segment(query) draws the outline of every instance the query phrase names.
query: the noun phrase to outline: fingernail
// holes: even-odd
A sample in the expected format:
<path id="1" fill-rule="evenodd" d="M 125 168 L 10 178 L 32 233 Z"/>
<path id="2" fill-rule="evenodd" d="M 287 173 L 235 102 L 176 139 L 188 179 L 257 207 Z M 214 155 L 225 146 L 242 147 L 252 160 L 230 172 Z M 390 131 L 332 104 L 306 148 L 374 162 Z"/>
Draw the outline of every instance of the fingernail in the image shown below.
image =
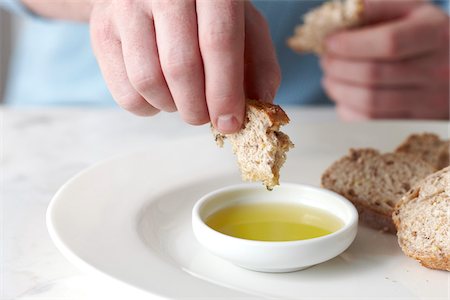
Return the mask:
<path id="1" fill-rule="evenodd" d="M 230 114 L 226 115 L 222 115 L 218 117 L 217 122 L 217 128 L 220 132 L 225 133 L 231 133 L 235 132 L 239 129 L 240 125 L 236 117 Z"/>

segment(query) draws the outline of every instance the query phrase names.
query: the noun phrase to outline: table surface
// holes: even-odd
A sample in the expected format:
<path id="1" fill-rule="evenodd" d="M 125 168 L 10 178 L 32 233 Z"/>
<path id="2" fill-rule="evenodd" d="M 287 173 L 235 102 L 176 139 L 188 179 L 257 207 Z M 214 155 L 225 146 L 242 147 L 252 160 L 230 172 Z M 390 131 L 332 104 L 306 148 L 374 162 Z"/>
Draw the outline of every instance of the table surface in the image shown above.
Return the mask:
<path id="1" fill-rule="evenodd" d="M 118 109 L 108 108 L 37 108 L 31 109 L 1 108 L 0 125 L 1 130 L 0 195 L 0 299 L 110 299 L 111 295 L 121 295 L 113 286 L 87 274 L 83 274 L 65 260 L 50 240 L 45 223 L 45 213 L 49 202 L 60 186 L 77 173 L 98 161 L 114 156 L 140 150 L 158 143 L 183 137 L 208 134 L 209 130 L 208 126 L 195 127 L 184 124 L 177 114 L 160 114 L 151 118 L 136 117 Z M 291 118 L 311 122 L 333 121 L 337 119 L 334 109 L 325 107 L 314 107 L 292 108 L 287 107 L 287 111 Z"/>

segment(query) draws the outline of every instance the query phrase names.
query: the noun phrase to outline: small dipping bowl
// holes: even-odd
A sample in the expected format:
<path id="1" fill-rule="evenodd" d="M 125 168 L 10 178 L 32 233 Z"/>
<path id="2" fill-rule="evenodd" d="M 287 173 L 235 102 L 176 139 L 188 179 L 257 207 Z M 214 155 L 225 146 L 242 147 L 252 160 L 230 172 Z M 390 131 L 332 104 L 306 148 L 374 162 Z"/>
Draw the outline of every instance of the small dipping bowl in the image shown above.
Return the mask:
<path id="1" fill-rule="evenodd" d="M 222 188 L 205 195 L 195 204 L 192 214 L 192 223 L 194 235 L 200 243 L 212 253 L 237 265 L 247 269 L 263 272 L 290 272 L 304 269 L 334 258 L 348 248 L 355 238 L 357 232 L 358 214 L 354 206 L 345 198 L 328 190 L 307 185 L 283 183 L 272 191 L 268 191 L 259 184 L 241 184 Z M 221 233 L 213 229 L 206 224 L 207 218 L 219 210 L 235 205 L 244 204 L 259 204 L 257 203 L 284 204 L 296 204 L 320 209 L 340 219 L 343 224 L 341 228 L 327 235 L 311 239 L 288 241 L 261 241 L 238 238 Z"/>

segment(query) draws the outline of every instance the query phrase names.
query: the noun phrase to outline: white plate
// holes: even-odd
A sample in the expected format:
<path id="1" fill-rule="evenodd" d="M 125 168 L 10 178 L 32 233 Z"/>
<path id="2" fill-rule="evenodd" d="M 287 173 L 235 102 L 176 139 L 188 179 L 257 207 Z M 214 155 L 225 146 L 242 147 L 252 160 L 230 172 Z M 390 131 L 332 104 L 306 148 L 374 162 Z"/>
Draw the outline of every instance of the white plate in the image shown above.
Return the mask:
<path id="1" fill-rule="evenodd" d="M 400 299 L 448 299 L 448 272 L 430 270 L 420 266 L 417 262 L 403 255 L 394 236 L 361 227 L 355 241 L 344 253 L 332 260 L 303 271 L 284 274 L 259 273 L 239 268 L 209 253 L 196 242 L 190 224 L 191 210 L 195 201 L 207 192 L 223 186 L 240 182 L 235 160 L 229 148 L 217 149 L 210 135 L 163 144 L 146 151 L 116 158 L 100 163 L 83 172 L 65 184 L 55 196 L 48 209 L 47 220 L 49 231 L 55 244 L 70 261 L 84 270 L 102 274 L 152 295 L 170 298 L 192 297 L 197 298 L 251 299 L 263 297 L 281 299 L 377 299 L 381 298 Z M 282 180 L 315 185 L 320 185 L 320 175 L 331 162 L 346 153 L 348 148 L 370 146 L 387 151 L 392 149 L 411 132 L 432 131 L 448 138 L 448 122 L 379 122 L 375 123 L 349 124 L 332 123 L 316 125 L 296 124 L 287 129 L 297 147 L 289 153 L 287 163 L 282 172 Z"/>

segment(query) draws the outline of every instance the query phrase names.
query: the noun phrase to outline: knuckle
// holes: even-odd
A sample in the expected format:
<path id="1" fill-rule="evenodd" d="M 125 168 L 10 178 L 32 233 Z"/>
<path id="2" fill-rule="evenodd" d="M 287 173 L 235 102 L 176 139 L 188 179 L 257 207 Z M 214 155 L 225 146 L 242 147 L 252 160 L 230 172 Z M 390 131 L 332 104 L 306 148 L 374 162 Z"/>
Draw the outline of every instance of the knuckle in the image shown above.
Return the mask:
<path id="1" fill-rule="evenodd" d="M 105 18 L 101 18 L 91 22 L 90 29 L 91 34 L 91 38 L 94 44 L 102 48 L 109 47 L 111 43 L 116 41 L 116 37 L 114 27 L 111 21 Z"/>
<path id="2" fill-rule="evenodd" d="M 225 51 L 230 50 L 232 46 L 236 43 L 238 39 L 236 35 L 235 37 L 231 31 L 225 30 L 209 30 L 202 35 L 201 40 L 202 40 L 201 44 L 203 49 L 207 51 L 216 51 L 221 52 Z"/>
<path id="3" fill-rule="evenodd" d="M 120 107 L 124 109 L 133 113 L 139 113 L 139 112 L 144 110 L 148 104 L 144 101 L 143 100 L 139 94 L 135 93 L 131 93 L 129 94 L 116 97 L 116 101 Z"/>
<path id="4" fill-rule="evenodd" d="M 167 59 L 162 63 L 165 75 L 173 80 L 177 80 L 178 79 L 187 77 L 192 74 L 198 68 L 198 64 L 194 58 L 188 57 L 181 58 L 174 55 L 173 56 L 169 55 Z"/>
<path id="5" fill-rule="evenodd" d="M 202 114 L 190 114 L 186 115 L 183 115 L 182 117 L 185 122 L 191 125 L 197 126 L 206 124 L 207 123 L 210 121 L 208 116 L 206 116 Z"/>
<path id="6" fill-rule="evenodd" d="M 136 90 L 140 92 L 145 92 L 153 89 L 158 82 L 156 76 L 142 72 L 138 72 L 138 73 L 134 72 L 129 75 L 129 78 L 131 83 Z"/>

